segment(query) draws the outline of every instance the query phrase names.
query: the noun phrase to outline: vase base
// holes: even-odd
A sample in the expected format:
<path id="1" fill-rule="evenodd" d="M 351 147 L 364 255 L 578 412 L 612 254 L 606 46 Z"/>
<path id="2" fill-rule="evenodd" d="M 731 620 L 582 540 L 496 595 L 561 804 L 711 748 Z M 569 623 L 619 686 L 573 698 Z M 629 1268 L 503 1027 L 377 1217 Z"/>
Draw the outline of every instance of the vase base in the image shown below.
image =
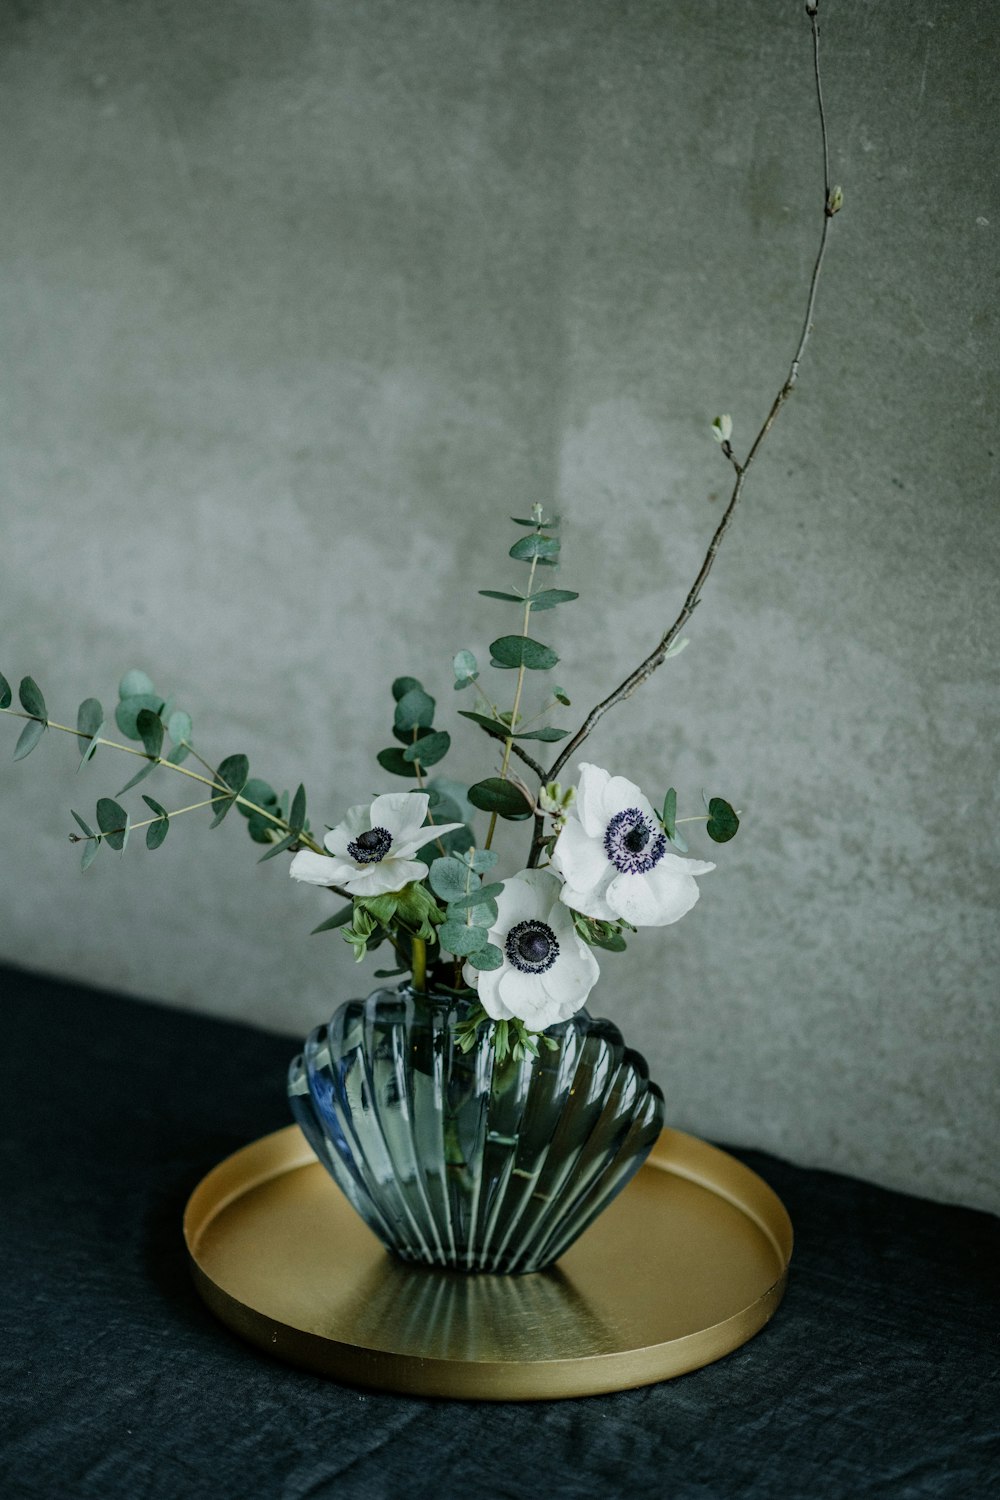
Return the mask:
<path id="1" fill-rule="evenodd" d="M 226 1159 L 203 1179 L 186 1205 L 184 1231 L 197 1288 L 208 1307 L 232 1330 L 265 1351 L 294 1364 L 345 1382 L 408 1394 L 494 1400 L 550 1399 L 613 1391 L 654 1383 L 710 1363 L 742 1345 L 766 1324 L 782 1298 L 791 1251 L 792 1228 L 781 1202 L 756 1174 L 725 1153 L 683 1133 L 667 1129 L 632 1182 L 553 1268 L 523 1276 L 473 1275 L 406 1264 L 389 1255 L 350 1207 L 294 1125 L 264 1137 Z"/>

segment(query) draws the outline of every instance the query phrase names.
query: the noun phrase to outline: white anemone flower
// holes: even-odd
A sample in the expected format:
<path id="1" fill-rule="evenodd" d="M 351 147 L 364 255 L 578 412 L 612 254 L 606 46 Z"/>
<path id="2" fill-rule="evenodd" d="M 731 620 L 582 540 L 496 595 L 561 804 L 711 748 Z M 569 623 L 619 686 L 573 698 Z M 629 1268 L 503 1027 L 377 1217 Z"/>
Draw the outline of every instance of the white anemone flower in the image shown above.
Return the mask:
<path id="1" fill-rule="evenodd" d="M 560 900 L 576 911 L 603 921 L 625 920 L 635 927 L 668 925 L 682 918 L 698 900 L 699 890 L 694 877 L 710 873 L 716 866 L 710 862 L 682 858 L 667 851 L 667 838 L 650 803 L 635 784 L 594 765 L 582 763 L 577 796 L 554 846 L 550 861 L 565 881 Z"/>
<path id="2" fill-rule="evenodd" d="M 570 911 L 559 901 L 561 882 L 548 870 L 528 869 L 504 881 L 502 893 L 496 898 L 498 915 L 489 932 L 489 939 L 503 954 L 503 965 L 491 971 L 478 971 L 467 963 L 463 970 L 466 983 L 476 988 L 484 1010 L 494 1020 L 520 1019 L 531 1031 L 540 1032 L 580 1011 L 600 974 L 594 954 L 576 931 Z"/>
<path id="3" fill-rule="evenodd" d="M 321 886 L 339 885 L 352 895 L 369 897 L 398 891 L 410 882 L 422 880 L 428 873 L 428 865 L 411 857 L 433 839 L 463 826 L 459 823 L 425 826 L 430 797 L 425 793 L 400 792 L 376 796 L 370 805 L 361 804 L 350 808 L 344 820 L 323 838 L 328 856 L 302 850 L 293 857 L 289 872 L 293 878 Z"/>

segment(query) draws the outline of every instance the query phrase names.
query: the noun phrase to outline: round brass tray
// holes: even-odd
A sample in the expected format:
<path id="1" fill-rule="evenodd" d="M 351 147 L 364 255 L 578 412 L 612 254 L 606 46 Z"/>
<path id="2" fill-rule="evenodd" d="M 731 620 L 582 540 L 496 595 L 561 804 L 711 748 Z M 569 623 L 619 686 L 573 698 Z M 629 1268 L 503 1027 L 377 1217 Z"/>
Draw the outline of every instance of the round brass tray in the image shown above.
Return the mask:
<path id="1" fill-rule="evenodd" d="M 223 1161 L 202 1180 L 187 1204 L 183 1229 L 198 1290 L 210 1309 L 230 1328 L 268 1353 L 323 1375 L 394 1392 L 473 1399 L 548 1399 L 605 1392 L 648 1384 L 698 1368 L 736 1349 L 761 1329 L 781 1302 L 792 1245 L 792 1226 L 781 1202 L 759 1177 L 727 1154 L 679 1131 L 664 1130 L 649 1160 L 613 1204 L 551 1270 L 523 1276 L 474 1275 L 409 1266 L 395 1260 L 361 1221 L 293 1125 L 262 1138 Z"/>

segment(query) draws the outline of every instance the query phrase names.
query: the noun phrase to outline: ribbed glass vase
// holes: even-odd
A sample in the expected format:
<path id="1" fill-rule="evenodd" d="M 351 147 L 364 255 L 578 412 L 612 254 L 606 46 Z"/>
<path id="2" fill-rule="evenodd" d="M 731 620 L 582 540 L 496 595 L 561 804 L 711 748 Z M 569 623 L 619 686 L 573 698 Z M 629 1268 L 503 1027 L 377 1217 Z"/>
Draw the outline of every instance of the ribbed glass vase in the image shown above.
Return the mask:
<path id="1" fill-rule="evenodd" d="M 289 1069 L 291 1110 L 314 1149 L 359 1214 L 389 1249 L 404 1260 L 474 1272 L 519 1273 L 540 1270 L 557 1259 L 621 1190 L 643 1162 L 663 1126 L 663 1098 L 640 1055 L 626 1046 L 616 1025 L 581 1012 L 550 1030 L 556 1049 L 539 1048 L 539 1056 L 497 1063 L 484 1027 L 468 1054 L 457 1047 L 455 1026 L 470 1013 L 470 1001 L 416 993 L 406 985 L 343 1004 L 327 1026 L 314 1029 Z"/>

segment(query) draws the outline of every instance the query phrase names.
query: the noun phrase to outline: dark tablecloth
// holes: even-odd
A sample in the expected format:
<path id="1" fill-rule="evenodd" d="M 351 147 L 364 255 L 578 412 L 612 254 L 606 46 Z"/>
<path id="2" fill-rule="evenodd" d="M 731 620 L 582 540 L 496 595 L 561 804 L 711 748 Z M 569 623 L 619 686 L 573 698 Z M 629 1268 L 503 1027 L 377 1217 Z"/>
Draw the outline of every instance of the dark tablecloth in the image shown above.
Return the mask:
<path id="1" fill-rule="evenodd" d="M 717 1364 L 658 1386 L 613 1395 L 538 1404 L 479 1404 L 407 1398 L 343 1387 L 267 1359 L 216 1323 L 192 1290 L 179 1226 L 185 1198 L 208 1167 L 247 1141 L 287 1123 L 282 1079 L 293 1044 L 284 1038 L 1 968 L 0 1159 L 0 1493 L 6 1500 L 217 1497 L 244 1500 L 428 1500 L 455 1497 L 689 1500 L 955 1496 L 974 1500 L 1000 1494 L 1000 1384 L 997 1367 L 998 1220 L 972 1210 L 941 1206 L 746 1150 L 735 1152 L 774 1186 L 790 1210 L 797 1236 L 790 1288 L 774 1320 L 757 1338 Z"/>

